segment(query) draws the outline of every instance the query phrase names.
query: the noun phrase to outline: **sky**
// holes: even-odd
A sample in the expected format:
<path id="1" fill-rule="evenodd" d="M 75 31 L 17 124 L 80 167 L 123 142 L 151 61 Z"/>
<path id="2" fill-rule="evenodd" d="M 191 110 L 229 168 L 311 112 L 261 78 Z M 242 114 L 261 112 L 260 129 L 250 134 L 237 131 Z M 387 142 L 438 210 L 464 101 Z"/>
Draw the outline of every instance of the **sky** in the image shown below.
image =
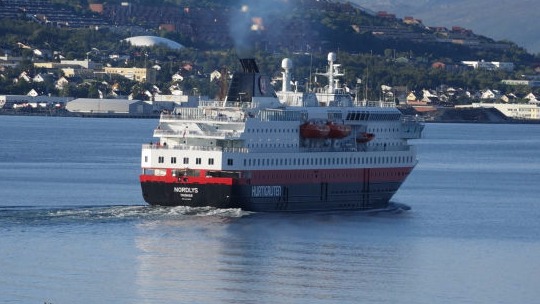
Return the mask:
<path id="1" fill-rule="evenodd" d="M 351 0 L 350 1 L 375 12 L 383 10 L 394 14 L 399 18 L 410 16 L 422 20 L 424 25 L 431 26 L 443 26 L 447 27 L 458 26 L 473 30 L 474 33 L 498 40 L 506 40 L 514 42 L 534 54 L 540 54 L 540 9 L 538 9 L 539 0 L 478 0 L 472 1 L 466 0 Z"/>

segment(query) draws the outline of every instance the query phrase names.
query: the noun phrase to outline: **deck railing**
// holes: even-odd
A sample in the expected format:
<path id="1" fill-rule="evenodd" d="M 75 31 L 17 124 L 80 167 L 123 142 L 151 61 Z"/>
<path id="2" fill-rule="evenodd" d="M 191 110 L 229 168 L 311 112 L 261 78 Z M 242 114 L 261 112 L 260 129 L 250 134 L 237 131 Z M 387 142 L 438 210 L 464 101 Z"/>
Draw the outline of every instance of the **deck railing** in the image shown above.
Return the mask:
<path id="1" fill-rule="evenodd" d="M 216 131 L 210 132 L 197 130 L 199 131 L 189 130 L 179 131 L 169 130 L 155 129 L 154 132 L 154 136 L 159 137 L 202 137 L 207 137 L 225 139 L 237 139 L 241 137 L 242 132 L 228 131 L 224 131 L 220 132 Z"/>

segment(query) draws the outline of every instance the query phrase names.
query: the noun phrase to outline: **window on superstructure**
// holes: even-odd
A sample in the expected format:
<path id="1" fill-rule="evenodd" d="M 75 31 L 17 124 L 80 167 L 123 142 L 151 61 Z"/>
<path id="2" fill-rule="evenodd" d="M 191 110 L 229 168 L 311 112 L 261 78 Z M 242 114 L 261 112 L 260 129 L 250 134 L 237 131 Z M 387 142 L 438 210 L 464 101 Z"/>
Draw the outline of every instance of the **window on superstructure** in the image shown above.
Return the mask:
<path id="1" fill-rule="evenodd" d="M 158 157 L 158 163 L 164 163 L 164 158 L 165 157 L 162 156 Z"/>
<path id="2" fill-rule="evenodd" d="M 183 159 L 183 164 L 189 164 L 189 158 L 185 157 Z"/>
<path id="3" fill-rule="evenodd" d="M 145 156 L 144 161 L 144 162 L 148 162 L 148 156 Z"/>
<path id="4" fill-rule="evenodd" d="M 177 160 L 177 158 L 175 157 L 171 157 L 171 164 L 176 164 Z"/>
<path id="5" fill-rule="evenodd" d="M 208 165 L 214 165 L 214 159 L 213 158 L 209 158 L 208 161 Z"/>
<path id="6" fill-rule="evenodd" d="M 233 164 L 233 159 L 227 159 L 227 164 L 228 166 L 232 166 Z"/>
<path id="7" fill-rule="evenodd" d="M 196 158 L 196 164 L 199 165 L 202 163 L 202 159 L 200 158 Z"/>

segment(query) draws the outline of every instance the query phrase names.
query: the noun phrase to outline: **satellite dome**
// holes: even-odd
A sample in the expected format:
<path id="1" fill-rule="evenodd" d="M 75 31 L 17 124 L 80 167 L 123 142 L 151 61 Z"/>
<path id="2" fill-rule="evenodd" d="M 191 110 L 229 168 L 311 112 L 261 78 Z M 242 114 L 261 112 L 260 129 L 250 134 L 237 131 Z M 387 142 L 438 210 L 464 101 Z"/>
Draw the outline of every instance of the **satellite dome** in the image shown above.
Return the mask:
<path id="1" fill-rule="evenodd" d="M 291 69 L 293 66 L 292 60 L 288 58 L 284 58 L 282 61 L 281 66 L 284 69 Z"/>
<path id="2" fill-rule="evenodd" d="M 132 46 L 149 47 L 160 45 L 162 45 L 171 49 L 178 50 L 185 47 L 176 42 L 169 39 L 155 36 L 137 36 L 133 37 L 127 38 L 123 40 L 129 42 Z"/>
<path id="3" fill-rule="evenodd" d="M 332 52 L 331 51 L 328 55 L 328 61 L 335 61 L 337 60 L 337 56 L 336 53 Z"/>

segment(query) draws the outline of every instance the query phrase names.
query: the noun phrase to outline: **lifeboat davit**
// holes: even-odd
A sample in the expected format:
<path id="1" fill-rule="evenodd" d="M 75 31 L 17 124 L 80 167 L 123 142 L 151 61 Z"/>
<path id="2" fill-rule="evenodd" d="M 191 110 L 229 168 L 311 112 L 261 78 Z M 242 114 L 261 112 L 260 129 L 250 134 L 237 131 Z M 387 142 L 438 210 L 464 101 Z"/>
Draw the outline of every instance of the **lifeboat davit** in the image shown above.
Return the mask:
<path id="1" fill-rule="evenodd" d="M 327 138 L 330 132 L 330 127 L 327 125 L 322 123 L 318 123 L 313 121 L 310 121 L 305 123 L 300 126 L 300 135 L 304 138 Z"/>
<path id="2" fill-rule="evenodd" d="M 366 143 L 374 139 L 375 135 L 372 133 L 363 132 L 359 134 L 358 135 L 356 138 L 356 142 L 359 143 Z"/>
<path id="3" fill-rule="evenodd" d="M 327 125 L 329 126 L 330 130 L 328 136 L 329 138 L 340 139 L 348 136 L 351 132 L 351 126 L 342 124 L 337 124 L 332 122 L 328 122 Z"/>

